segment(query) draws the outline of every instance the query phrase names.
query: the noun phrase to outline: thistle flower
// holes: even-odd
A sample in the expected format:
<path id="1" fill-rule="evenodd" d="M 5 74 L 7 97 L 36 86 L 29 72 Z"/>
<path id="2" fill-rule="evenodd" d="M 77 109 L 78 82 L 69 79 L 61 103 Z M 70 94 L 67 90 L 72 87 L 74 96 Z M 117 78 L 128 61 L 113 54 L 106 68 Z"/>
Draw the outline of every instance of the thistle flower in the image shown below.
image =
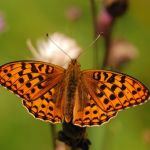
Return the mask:
<path id="1" fill-rule="evenodd" d="M 41 39 L 37 40 L 37 50 L 34 48 L 30 40 L 27 41 L 27 44 L 31 52 L 36 60 L 44 61 L 47 62 L 55 64 L 61 66 L 65 68 L 67 68 L 68 64 L 70 61 L 70 59 L 75 59 L 78 57 L 81 52 L 81 49 L 77 44 L 75 40 L 71 38 L 66 36 L 66 35 L 59 33 L 55 33 L 51 35 L 50 35 L 47 40 Z M 70 58 L 66 55 L 68 54 L 71 57 Z"/>
<path id="2" fill-rule="evenodd" d="M 120 16 L 124 14 L 126 11 L 128 7 L 128 0 L 103 0 L 103 9 L 98 12 L 97 21 L 97 32 L 98 34 L 102 32 L 103 32 L 104 37 L 105 36 L 109 35 L 110 32 L 114 23 L 115 19 Z"/>

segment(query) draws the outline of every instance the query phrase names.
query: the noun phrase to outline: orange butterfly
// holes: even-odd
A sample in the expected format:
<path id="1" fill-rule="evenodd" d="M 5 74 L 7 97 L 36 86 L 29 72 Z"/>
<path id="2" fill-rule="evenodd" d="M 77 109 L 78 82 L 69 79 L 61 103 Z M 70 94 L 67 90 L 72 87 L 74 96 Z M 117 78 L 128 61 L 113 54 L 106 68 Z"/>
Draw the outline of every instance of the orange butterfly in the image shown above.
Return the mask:
<path id="1" fill-rule="evenodd" d="M 12 91 L 23 99 L 23 103 L 27 108 L 35 117 L 40 119 L 49 121 L 53 123 L 60 123 L 64 121 L 68 123 L 71 122 L 75 125 L 83 127 L 88 126 L 100 125 L 116 115 L 118 111 L 135 105 L 138 105 L 146 101 L 150 97 L 149 91 L 141 82 L 127 75 L 122 74 L 110 71 L 102 70 L 85 70 L 81 71 L 80 66 L 75 59 L 70 62 L 67 70 L 59 66 L 51 64 L 38 61 L 19 61 L 6 64 L 0 67 L 0 84 L 8 89 Z"/>

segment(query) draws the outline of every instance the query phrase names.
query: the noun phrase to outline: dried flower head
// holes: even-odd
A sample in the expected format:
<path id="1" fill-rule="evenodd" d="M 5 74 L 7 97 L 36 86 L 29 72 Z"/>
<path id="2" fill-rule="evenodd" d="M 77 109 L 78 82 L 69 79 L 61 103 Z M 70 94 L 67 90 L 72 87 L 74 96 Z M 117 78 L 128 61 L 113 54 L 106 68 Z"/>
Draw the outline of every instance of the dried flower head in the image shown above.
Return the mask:
<path id="1" fill-rule="evenodd" d="M 112 41 L 112 43 L 110 45 L 110 52 L 108 57 L 107 66 L 114 67 L 112 68 L 116 68 L 120 67 L 124 65 L 128 62 L 134 59 L 138 56 L 138 51 L 136 47 L 132 44 L 125 40 L 121 39 L 117 40 Z"/>
<path id="2" fill-rule="evenodd" d="M 81 48 L 79 47 L 74 39 L 70 38 L 63 34 L 59 33 L 53 33 L 55 34 L 50 35 L 47 40 L 43 39 L 39 39 L 37 42 L 37 50 L 34 48 L 30 40 L 27 41 L 27 44 L 35 59 L 38 60 L 47 62 L 55 64 L 61 66 L 65 68 L 67 67 L 69 62 L 70 62 L 70 58 L 72 59 L 74 59 L 78 57 L 81 52 Z M 69 58 L 66 54 L 64 53 L 66 53 L 71 57 Z"/>

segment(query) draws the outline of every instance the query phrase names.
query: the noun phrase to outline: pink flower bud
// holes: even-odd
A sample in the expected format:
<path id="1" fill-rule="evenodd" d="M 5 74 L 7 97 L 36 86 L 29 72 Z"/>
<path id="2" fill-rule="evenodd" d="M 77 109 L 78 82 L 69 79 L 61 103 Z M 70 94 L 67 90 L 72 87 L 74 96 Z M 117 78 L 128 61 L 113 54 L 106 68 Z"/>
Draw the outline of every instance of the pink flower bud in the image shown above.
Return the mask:
<path id="1" fill-rule="evenodd" d="M 110 29 L 112 26 L 113 21 L 113 17 L 108 13 L 106 9 L 102 9 L 99 13 L 97 19 L 97 33 L 103 33 L 103 36 L 107 35 L 109 33 Z"/>

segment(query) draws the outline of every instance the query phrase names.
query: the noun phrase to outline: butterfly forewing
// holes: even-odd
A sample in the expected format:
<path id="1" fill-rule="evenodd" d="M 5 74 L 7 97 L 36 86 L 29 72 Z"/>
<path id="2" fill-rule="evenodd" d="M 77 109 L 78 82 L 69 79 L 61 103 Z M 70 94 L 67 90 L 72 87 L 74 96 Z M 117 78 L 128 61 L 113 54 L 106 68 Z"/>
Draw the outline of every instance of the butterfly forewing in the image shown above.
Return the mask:
<path id="1" fill-rule="evenodd" d="M 94 99 L 94 100 L 101 109 L 106 112 L 113 111 L 117 111 L 131 106 L 140 104 L 146 101 L 149 97 L 149 92 L 147 88 L 139 81 L 127 75 L 122 74 L 114 72 L 102 70 L 86 70 L 88 71 L 83 71 L 82 73 L 83 79 L 82 77 L 83 82 L 87 88 L 89 93 Z"/>
<path id="2" fill-rule="evenodd" d="M 63 78 L 64 74 L 64 69 L 58 66 L 42 62 L 34 61 L 17 61 L 19 62 L 14 62 L 6 64 L 0 67 L 0 84 L 2 85 L 19 96 L 24 99 L 23 102 L 24 104 L 32 114 L 36 117 L 54 122 L 54 123 L 61 122 L 62 116 L 61 108 L 60 110 L 55 106 L 57 102 L 56 100 L 58 88 L 60 89 L 60 84 Z M 60 103 L 62 100 L 58 102 Z"/>

